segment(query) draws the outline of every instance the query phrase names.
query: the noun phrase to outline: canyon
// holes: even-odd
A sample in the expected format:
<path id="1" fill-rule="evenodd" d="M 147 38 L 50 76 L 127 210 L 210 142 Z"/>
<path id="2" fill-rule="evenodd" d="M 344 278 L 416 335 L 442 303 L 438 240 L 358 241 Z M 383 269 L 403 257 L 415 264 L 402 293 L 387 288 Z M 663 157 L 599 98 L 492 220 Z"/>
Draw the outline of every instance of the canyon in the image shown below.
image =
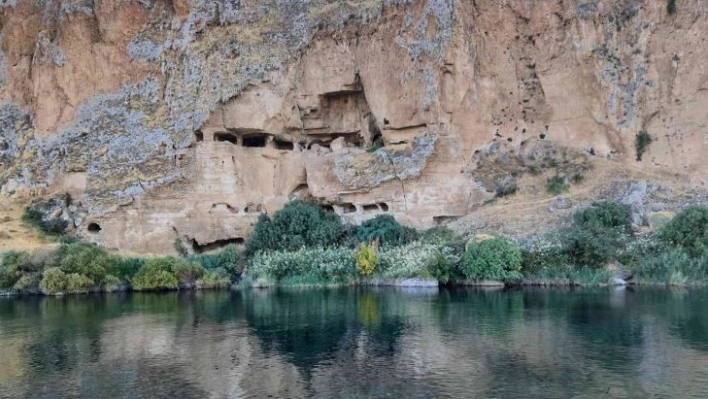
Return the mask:
<path id="1" fill-rule="evenodd" d="M 295 198 L 311 201 L 355 224 L 380 214 L 391 214 L 402 223 L 419 228 L 443 225 L 464 231 L 490 229 L 523 236 L 566 217 L 575 205 L 601 198 L 624 200 L 638 211 L 637 225 L 651 225 L 649 213 L 668 212 L 682 204 L 704 201 L 708 146 L 708 3 L 702 0 L 348 0 L 0 0 L 0 191 L 3 196 L 69 222 L 76 235 L 117 251 L 144 254 L 173 254 L 175 240 L 197 253 L 244 242 L 261 213 L 271 214 Z M 543 186 L 552 175 L 568 180 L 580 176 L 564 198 L 546 193 Z M 650 138 L 641 147 L 638 137 Z"/>

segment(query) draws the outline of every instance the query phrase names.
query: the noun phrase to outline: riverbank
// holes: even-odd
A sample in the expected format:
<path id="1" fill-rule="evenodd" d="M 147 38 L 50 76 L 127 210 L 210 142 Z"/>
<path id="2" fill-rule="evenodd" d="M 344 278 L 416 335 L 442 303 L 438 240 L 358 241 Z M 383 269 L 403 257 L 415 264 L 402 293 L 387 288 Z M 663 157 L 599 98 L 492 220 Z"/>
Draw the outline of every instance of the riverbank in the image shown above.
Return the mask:
<path id="1" fill-rule="evenodd" d="M 184 254 L 180 257 L 125 257 L 110 253 L 95 245 L 61 236 L 53 246 L 29 251 L 6 251 L 0 255 L 0 290 L 6 294 L 33 294 L 58 295 L 127 290 L 144 291 L 182 290 L 241 287 L 378 285 L 383 286 L 489 285 L 500 286 L 602 286 L 632 284 L 645 285 L 704 286 L 708 281 L 708 207 L 688 207 L 664 226 L 649 233 L 637 233 L 632 226 L 628 207 L 610 202 L 597 203 L 577 211 L 567 226 L 540 235 L 533 240 L 515 241 L 491 235 L 457 235 L 445 228 L 435 228 L 421 232 L 402 226 L 390 216 L 378 216 L 358 226 L 347 226 L 334 214 L 327 213 L 314 204 L 296 201 L 271 216 L 262 215 L 245 247 L 230 246 L 209 254 L 190 254 L 176 241 L 176 247 Z"/>

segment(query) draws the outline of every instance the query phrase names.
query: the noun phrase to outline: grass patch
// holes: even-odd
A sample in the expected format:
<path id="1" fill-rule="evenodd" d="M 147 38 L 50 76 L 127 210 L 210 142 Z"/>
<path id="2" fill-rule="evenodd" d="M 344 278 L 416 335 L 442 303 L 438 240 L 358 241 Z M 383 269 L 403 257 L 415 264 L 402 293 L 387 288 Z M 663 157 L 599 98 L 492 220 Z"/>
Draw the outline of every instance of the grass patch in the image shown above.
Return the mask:
<path id="1" fill-rule="evenodd" d="M 558 175 L 553 176 L 547 179 L 546 189 L 549 194 L 558 195 L 567 192 L 569 189 L 569 185 L 565 181 L 565 179 Z"/>

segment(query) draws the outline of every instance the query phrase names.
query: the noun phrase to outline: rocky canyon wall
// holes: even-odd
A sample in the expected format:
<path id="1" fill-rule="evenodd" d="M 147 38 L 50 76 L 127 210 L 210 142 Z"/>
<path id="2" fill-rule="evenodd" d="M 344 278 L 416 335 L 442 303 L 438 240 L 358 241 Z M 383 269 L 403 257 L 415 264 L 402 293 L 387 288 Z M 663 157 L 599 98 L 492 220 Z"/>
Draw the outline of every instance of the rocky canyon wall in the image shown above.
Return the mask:
<path id="1" fill-rule="evenodd" d="M 569 170 L 583 170 L 594 158 L 635 168 L 679 174 L 701 187 L 708 171 L 708 2 L 699 0 L 645 0 L 216 0 L 0 0 L 0 184 L 4 195 L 40 202 L 49 216 L 66 218 L 79 235 L 118 250 L 145 253 L 170 253 L 177 238 L 197 252 L 245 240 L 259 214 L 274 211 L 295 198 L 311 199 L 355 223 L 385 212 L 412 226 L 427 227 L 468 215 L 495 195 L 501 184 L 549 161 L 568 163 Z M 636 154 L 635 139 L 643 131 L 653 139 L 643 154 Z"/>

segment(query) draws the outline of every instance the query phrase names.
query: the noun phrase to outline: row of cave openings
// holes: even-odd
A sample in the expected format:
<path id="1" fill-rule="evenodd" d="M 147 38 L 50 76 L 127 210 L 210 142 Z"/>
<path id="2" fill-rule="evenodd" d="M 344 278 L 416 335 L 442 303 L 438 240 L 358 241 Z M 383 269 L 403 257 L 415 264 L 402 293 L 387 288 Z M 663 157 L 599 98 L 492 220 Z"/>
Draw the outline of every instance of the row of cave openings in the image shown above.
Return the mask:
<path id="1" fill-rule="evenodd" d="M 263 148 L 270 147 L 280 151 L 287 151 L 302 150 L 304 149 L 311 150 L 315 144 L 325 148 L 330 148 L 331 142 L 338 138 L 343 137 L 346 143 L 363 149 L 364 143 L 357 132 L 343 133 L 324 134 L 317 138 L 306 142 L 295 142 L 281 139 L 272 134 L 266 133 L 255 133 L 241 134 L 237 132 L 225 131 L 213 133 L 213 142 L 229 143 L 235 146 L 250 148 Z M 198 129 L 195 133 L 195 140 L 197 143 L 204 142 L 204 133 Z"/>
<path id="2" fill-rule="evenodd" d="M 334 204 L 325 204 L 321 205 L 322 209 L 323 209 L 327 212 L 342 214 L 356 214 L 354 213 L 368 214 L 385 212 L 389 212 L 389 208 L 388 204 L 381 202 L 383 203 L 377 203 L 361 205 L 357 205 L 352 203 Z"/>

